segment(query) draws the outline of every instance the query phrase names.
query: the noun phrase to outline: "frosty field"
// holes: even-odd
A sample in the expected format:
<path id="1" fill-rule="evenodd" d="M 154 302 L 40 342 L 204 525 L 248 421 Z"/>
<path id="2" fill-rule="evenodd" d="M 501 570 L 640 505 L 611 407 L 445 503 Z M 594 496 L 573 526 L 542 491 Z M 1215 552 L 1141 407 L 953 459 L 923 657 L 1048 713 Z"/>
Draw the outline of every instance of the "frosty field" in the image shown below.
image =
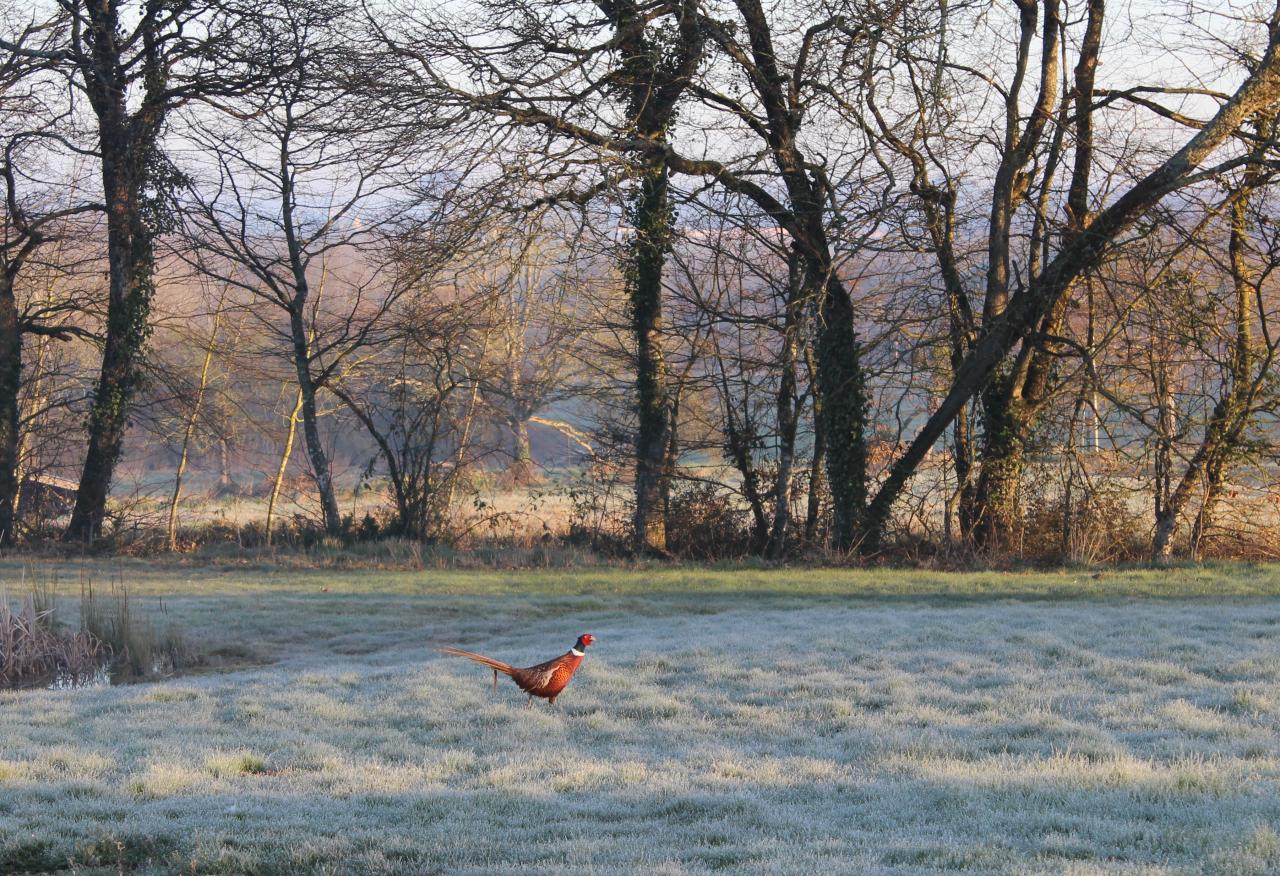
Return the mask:
<path id="1" fill-rule="evenodd" d="M 209 650 L 248 648 L 261 663 L 250 668 L 113 688 L 0 693 L 0 872 L 597 874 L 1046 873 L 1280 873 L 1280 569 L 1261 567 L 1090 574 L 954 575 L 919 573 L 658 570 L 512 573 L 316 571 L 133 565 L 118 570 L 142 606 L 153 606 Z M 523 695 L 473 663 L 436 654 L 431 646 L 452 643 L 524 665 L 562 653 L 582 631 L 599 640 L 559 704 L 525 709 Z M 16 590 L 20 567 L 0 562 L 0 580 Z M 79 592 L 72 569 L 62 570 L 63 592 Z"/>

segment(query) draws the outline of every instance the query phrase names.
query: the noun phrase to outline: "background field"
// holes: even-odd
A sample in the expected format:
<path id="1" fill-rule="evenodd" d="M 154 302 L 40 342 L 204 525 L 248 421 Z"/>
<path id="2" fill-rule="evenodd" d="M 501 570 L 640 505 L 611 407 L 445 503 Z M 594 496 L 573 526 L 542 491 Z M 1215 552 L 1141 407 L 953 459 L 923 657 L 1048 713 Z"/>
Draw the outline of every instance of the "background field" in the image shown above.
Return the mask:
<path id="1" fill-rule="evenodd" d="M 135 601 L 212 651 L 251 658 L 256 666 L 117 688 L 0 693 L 0 871 L 416 873 L 1271 873 L 1280 869 L 1280 568 L 1251 566 L 1090 574 L 938 574 L 922 572 L 652 569 L 500 573 L 271 570 L 139 564 L 43 569 L 66 594 L 78 593 L 80 575 L 127 580 Z M 528 709 L 510 684 L 493 691 L 482 668 L 434 653 L 430 646 L 452 642 L 522 664 L 560 653 L 584 630 L 600 639 L 558 706 Z M 0 563 L 1 577 L 16 594 L 24 570 Z"/>

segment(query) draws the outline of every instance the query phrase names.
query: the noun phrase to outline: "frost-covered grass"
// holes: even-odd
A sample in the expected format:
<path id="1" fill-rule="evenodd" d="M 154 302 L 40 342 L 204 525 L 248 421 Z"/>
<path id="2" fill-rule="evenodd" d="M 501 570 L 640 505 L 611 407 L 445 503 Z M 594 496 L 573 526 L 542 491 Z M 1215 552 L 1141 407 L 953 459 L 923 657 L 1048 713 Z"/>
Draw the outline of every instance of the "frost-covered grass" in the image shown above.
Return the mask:
<path id="1" fill-rule="evenodd" d="M 0 872 L 31 870 L 264 873 L 1106 873 L 1272 873 L 1280 871 L 1280 572 L 1268 567 L 1033 575 L 671 570 L 491 574 L 270 571 L 124 566 L 139 606 L 162 594 L 168 618 L 210 650 L 248 649 L 267 663 L 254 668 L 109 689 L 0 693 Z M 510 684 L 493 691 L 485 669 L 429 650 L 450 642 L 524 664 L 558 653 L 586 630 L 600 640 L 558 706 L 527 709 Z M 16 587 L 15 567 L 0 566 L 3 580 Z"/>

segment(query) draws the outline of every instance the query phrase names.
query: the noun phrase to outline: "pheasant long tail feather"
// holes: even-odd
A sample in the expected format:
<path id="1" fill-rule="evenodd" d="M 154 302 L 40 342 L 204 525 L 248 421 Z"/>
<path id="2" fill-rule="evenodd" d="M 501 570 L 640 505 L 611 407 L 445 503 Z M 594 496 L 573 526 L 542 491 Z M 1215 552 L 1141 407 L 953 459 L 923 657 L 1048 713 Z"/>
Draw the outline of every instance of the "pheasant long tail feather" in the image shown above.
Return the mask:
<path id="1" fill-rule="evenodd" d="M 439 649 L 444 653 L 456 656 L 464 657 L 486 666 L 498 672 L 511 676 L 515 674 L 515 668 L 508 664 L 476 653 L 453 647 L 444 647 Z"/>

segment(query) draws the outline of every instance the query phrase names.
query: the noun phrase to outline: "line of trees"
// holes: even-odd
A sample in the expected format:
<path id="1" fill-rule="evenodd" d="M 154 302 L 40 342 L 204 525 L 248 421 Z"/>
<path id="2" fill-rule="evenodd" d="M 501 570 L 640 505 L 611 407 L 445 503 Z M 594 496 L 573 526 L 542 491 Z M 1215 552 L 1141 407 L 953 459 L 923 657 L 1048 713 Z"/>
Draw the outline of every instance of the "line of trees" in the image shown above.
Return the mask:
<path id="1" fill-rule="evenodd" d="M 1103 0 L 841 0 L 770 6 L 755 0 L 480 0 L 464 6 L 415 0 L 371 4 L 297 0 L 48 0 L 0 19 L 0 182 L 0 546 L 35 533 L 20 511 L 42 468 L 79 473 L 63 539 L 89 545 L 109 534 L 128 431 L 166 436 L 175 456 L 165 543 L 177 547 L 177 510 L 192 449 L 216 443 L 227 488 L 233 437 L 252 423 L 272 449 L 266 540 L 299 430 L 321 532 L 346 532 L 334 456 L 360 444 L 364 477 L 385 484 L 391 533 L 438 538 L 478 472 L 506 466 L 515 485 L 537 480 L 531 422 L 571 443 L 596 497 L 617 506 L 633 554 L 688 553 L 709 541 L 778 560 L 810 549 L 871 555 L 918 541 L 1000 557 L 1053 530 L 1056 556 L 1083 556 L 1099 515 L 1148 517 L 1144 549 L 1156 561 L 1201 553 L 1230 495 L 1275 471 L 1277 204 L 1280 4 L 1207 11 L 1188 3 L 1145 31 L 1131 31 Z M 1174 83 L 1164 62 L 1175 51 L 1190 72 Z"/>

